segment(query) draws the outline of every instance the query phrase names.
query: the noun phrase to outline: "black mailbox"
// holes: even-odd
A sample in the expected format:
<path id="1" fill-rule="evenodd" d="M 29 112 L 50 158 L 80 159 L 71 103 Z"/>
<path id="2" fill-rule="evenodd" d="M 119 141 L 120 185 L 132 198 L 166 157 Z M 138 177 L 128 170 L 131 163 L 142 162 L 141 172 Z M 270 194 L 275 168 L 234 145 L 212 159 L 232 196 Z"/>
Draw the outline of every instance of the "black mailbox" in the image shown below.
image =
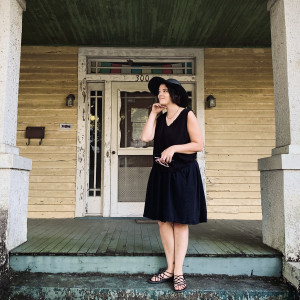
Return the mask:
<path id="1" fill-rule="evenodd" d="M 28 142 L 25 144 L 28 145 L 30 144 L 30 139 L 40 139 L 39 145 L 41 145 L 43 139 L 45 134 L 45 127 L 26 127 L 26 130 L 25 137 L 28 138 Z"/>

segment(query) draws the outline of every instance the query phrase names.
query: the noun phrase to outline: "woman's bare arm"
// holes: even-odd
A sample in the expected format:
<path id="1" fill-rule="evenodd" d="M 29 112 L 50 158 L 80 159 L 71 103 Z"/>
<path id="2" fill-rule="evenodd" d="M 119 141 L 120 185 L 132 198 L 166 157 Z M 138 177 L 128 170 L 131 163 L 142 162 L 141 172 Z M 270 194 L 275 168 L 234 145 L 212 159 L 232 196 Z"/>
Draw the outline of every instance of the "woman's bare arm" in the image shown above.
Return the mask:
<path id="1" fill-rule="evenodd" d="M 155 129 L 156 125 L 156 120 L 157 114 L 151 112 L 145 125 L 143 129 L 141 140 L 145 142 L 149 142 L 153 140 L 154 138 Z"/>
<path id="2" fill-rule="evenodd" d="M 153 140 L 154 138 L 156 123 L 156 118 L 158 113 L 162 111 L 165 107 L 165 106 L 158 104 L 160 103 L 156 103 L 152 105 L 152 110 L 145 125 L 143 129 L 141 140 L 145 142 L 149 142 Z"/>

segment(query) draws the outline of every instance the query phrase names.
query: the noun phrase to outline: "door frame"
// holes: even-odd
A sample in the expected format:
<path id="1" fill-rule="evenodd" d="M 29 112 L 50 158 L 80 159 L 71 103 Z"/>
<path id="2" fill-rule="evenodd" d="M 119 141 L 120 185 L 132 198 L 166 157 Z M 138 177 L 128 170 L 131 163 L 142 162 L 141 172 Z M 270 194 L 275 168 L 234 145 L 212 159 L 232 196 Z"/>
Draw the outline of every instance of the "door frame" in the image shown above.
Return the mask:
<path id="1" fill-rule="evenodd" d="M 87 170 L 86 151 L 87 147 L 86 136 L 86 127 L 88 96 L 87 85 L 91 82 L 96 82 L 104 84 L 104 97 L 103 124 L 104 128 L 103 141 L 103 150 L 102 154 L 104 170 L 101 187 L 103 187 L 101 192 L 102 204 L 102 216 L 107 217 L 111 216 L 111 209 L 110 205 L 111 189 L 111 142 L 112 124 L 111 120 L 112 112 L 112 82 L 135 82 L 139 81 L 138 76 L 131 74 L 87 74 L 87 63 L 88 59 L 93 57 L 97 58 L 102 57 L 108 59 L 120 58 L 125 59 L 150 59 L 159 61 L 160 58 L 181 59 L 194 59 L 195 63 L 195 75 L 190 75 L 174 74 L 170 75 L 164 74 L 157 75 L 153 74 L 149 74 L 149 80 L 156 75 L 166 79 L 171 78 L 175 78 L 183 83 L 191 83 L 195 84 L 195 112 L 200 124 L 204 141 L 205 144 L 205 110 L 204 87 L 204 48 L 165 48 L 161 49 L 153 48 L 133 48 L 93 47 L 79 47 L 78 52 L 78 92 L 77 145 L 76 184 L 76 196 L 75 217 L 83 217 L 87 215 L 86 211 L 87 205 L 87 189 L 86 176 Z M 205 192 L 206 192 L 205 159 L 205 145 L 203 150 L 197 154 L 197 160 L 199 164 Z"/>

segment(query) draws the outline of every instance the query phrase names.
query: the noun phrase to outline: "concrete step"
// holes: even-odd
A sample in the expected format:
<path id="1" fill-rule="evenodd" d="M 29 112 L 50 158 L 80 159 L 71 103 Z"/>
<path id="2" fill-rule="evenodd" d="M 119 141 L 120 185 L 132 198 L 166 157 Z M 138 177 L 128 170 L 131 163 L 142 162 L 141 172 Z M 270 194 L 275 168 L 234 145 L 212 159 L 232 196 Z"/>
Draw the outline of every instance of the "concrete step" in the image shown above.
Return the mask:
<path id="1" fill-rule="evenodd" d="M 18 255 L 15 253 L 10 255 L 10 268 L 14 271 L 24 271 L 48 273 L 80 273 L 95 272 L 103 274 L 150 274 L 155 273 L 166 265 L 166 260 L 164 256 L 160 255 L 133 255 L 129 256 L 119 255 L 52 255 Z M 185 274 L 207 275 L 250 276 L 261 276 L 280 277 L 282 270 L 282 262 L 281 255 L 222 255 L 192 256 L 188 254 L 184 262 L 184 270 Z"/>
<path id="2" fill-rule="evenodd" d="M 178 299 L 233 300 L 299 300 L 296 290 L 284 283 L 279 278 L 251 277 L 238 277 L 216 276 L 211 277 L 186 275 L 187 285 L 187 290 L 181 293 L 174 293 L 171 282 L 157 285 L 153 285 L 146 283 L 148 275 L 121 275 L 77 274 L 39 274 L 35 273 L 21 272 L 14 275 L 10 288 L 4 296 L 3 292 L 1 299 L 49 299 L 53 300 L 58 299 L 88 299 L 98 300 L 106 299 Z"/>

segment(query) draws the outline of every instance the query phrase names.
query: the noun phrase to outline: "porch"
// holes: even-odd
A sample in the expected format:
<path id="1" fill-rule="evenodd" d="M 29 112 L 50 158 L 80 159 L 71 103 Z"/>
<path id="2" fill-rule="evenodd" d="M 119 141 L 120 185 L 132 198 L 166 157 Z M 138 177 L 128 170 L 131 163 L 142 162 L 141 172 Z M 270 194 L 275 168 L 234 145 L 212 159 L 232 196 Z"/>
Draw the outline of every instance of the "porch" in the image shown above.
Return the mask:
<path id="1" fill-rule="evenodd" d="M 152 274 L 165 267 L 166 263 L 157 225 L 144 219 L 126 218 L 85 218 L 81 219 L 28 219 L 28 240 L 24 243 L 10 252 L 10 268 L 15 271 L 23 271 L 53 273 L 86 273 L 95 272 L 105 274 Z M 281 277 L 282 254 L 262 243 L 261 221 L 251 220 L 210 220 L 206 223 L 190 226 L 190 236 L 188 250 L 184 265 L 184 273 L 189 274 L 203 275 L 256 276 Z"/>
<path id="2" fill-rule="evenodd" d="M 296 300 L 298 296 L 293 288 L 281 281 L 282 254 L 262 243 L 261 221 L 245 220 L 210 220 L 206 223 L 190 226 L 190 235 L 188 251 L 184 265 L 184 269 L 189 289 L 180 295 L 174 295 L 171 283 L 165 283 L 158 286 L 149 285 L 146 281 L 150 274 L 156 273 L 159 269 L 164 268 L 166 264 L 157 224 L 140 218 L 85 218 L 81 219 L 28 219 L 28 241 L 10 252 L 10 267 L 15 273 L 9 292 L 12 299 L 26 298 L 35 299 L 225 299 L 267 299 Z"/>

